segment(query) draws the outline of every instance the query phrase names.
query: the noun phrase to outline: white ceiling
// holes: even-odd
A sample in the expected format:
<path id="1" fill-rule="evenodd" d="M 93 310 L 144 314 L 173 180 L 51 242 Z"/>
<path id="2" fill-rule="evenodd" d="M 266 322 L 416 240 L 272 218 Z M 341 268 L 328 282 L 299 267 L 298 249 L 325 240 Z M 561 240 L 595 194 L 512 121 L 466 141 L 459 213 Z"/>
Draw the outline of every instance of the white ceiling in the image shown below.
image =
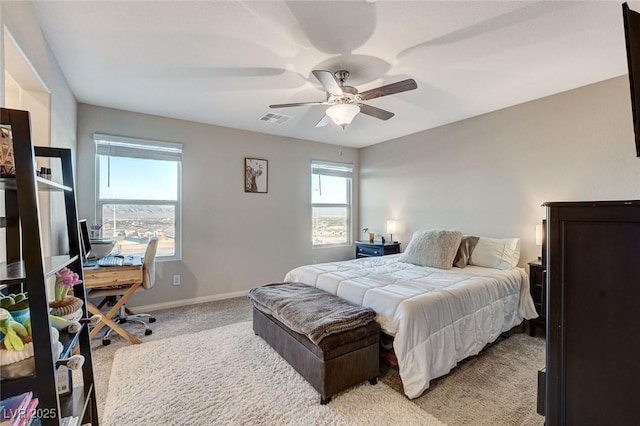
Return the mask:
<path id="1" fill-rule="evenodd" d="M 358 1 L 186 1 L 33 2 L 33 8 L 48 41 L 76 97 L 79 102 L 285 136 L 356 147 L 366 146 L 625 74 L 627 70 L 621 6 L 619 1 L 594 2 L 442 1 L 378 1 L 374 3 Z M 324 90 L 310 72 L 315 69 L 348 69 L 352 75 L 347 82 L 362 91 L 408 78 L 415 78 L 419 89 L 366 101 L 370 105 L 394 112 L 396 116 L 385 122 L 360 113 L 344 131 L 333 123 L 323 128 L 314 128 L 327 107 L 309 106 L 271 110 L 269 104 L 325 100 Z M 263 122 L 258 119 L 268 110 L 293 117 L 283 125 Z"/>

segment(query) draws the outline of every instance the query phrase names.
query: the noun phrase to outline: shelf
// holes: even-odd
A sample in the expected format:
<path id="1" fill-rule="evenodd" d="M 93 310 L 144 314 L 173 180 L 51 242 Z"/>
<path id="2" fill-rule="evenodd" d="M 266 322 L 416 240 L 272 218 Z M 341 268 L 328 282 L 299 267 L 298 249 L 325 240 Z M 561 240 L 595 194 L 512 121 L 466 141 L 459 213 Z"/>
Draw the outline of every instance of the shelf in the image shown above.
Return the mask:
<path id="1" fill-rule="evenodd" d="M 46 277 L 50 277 L 63 268 L 67 266 L 72 263 L 78 259 L 77 255 L 72 257 L 68 255 L 58 255 L 60 256 L 45 257 L 44 260 L 45 271 Z"/>
<path id="2" fill-rule="evenodd" d="M 25 270 L 23 261 L 18 261 L 7 264 L 6 262 L 0 262 L 0 283 L 4 289 L 7 285 L 19 284 L 25 281 Z M 78 259 L 78 256 L 61 255 L 44 258 L 45 276 L 49 277 Z"/>
<path id="3" fill-rule="evenodd" d="M 36 182 L 37 180 L 39 190 L 48 191 L 72 191 L 72 188 L 56 182 L 40 177 L 36 177 Z"/>
<path id="4" fill-rule="evenodd" d="M 18 284 L 23 282 L 25 277 L 24 265 L 22 261 L 18 261 L 9 263 L 5 262 L 0 262 L 0 284 L 3 284 L 6 288 L 6 285 L 14 284 Z"/>
<path id="5" fill-rule="evenodd" d="M 2 398 L 6 398 L 24 393 L 32 390 L 36 387 L 37 382 L 35 374 L 31 374 L 33 375 L 12 379 L 4 379 L 0 380 L 0 385 L 2 388 Z"/>
<path id="6" fill-rule="evenodd" d="M 16 190 L 17 188 L 16 181 L 15 177 L 0 177 L 0 190 Z"/>
<path id="7" fill-rule="evenodd" d="M 90 396 L 93 386 L 92 384 L 86 391 L 83 385 L 73 387 L 71 394 L 60 397 L 60 408 L 61 414 L 60 418 L 71 416 L 78 416 L 82 420 L 90 400 Z"/>
<path id="8" fill-rule="evenodd" d="M 72 191 L 71 187 L 40 177 L 36 177 L 36 181 L 38 186 L 38 190 L 45 191 Z M 14 177 L 2 177 L 0 180 L 0 190 L 17 190 L 16 178 Z"/>

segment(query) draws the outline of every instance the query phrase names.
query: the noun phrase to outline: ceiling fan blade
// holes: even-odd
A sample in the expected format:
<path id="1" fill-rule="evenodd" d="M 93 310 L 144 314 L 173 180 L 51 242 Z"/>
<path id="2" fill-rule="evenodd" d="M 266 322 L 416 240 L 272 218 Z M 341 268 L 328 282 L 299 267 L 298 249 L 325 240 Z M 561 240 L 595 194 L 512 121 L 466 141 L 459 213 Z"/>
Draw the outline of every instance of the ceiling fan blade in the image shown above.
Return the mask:
<path id="1" fill-rule="evenodd" d="M 297 106 L 318 105 L 323 105 L 327 103 L 325 102 L 303 102 L 299 103 L 293 103 L 281 104 L 269 105 L 269 108 L 274 108 L 293 107 Z"/>
<path id="2" fill-rule="evenodd" d="M 380 97 L 402 92 L 417 89 L 417 83 L 412 79 L 407 79 L 402 81 L 390 84 L 362 92 L 359 95 L 362 100 L 368 100 Z"/>
<path id="3" fill-rule="evenodd" d="M 332 95 L 343 95 L 343 91 L 341 87 L 335 78 L 332 72 L 325 70 L 313 70 L 312 72 L 314 76 L 318 79 L 326 91 Z"/>
<path id="4" fill-rule="evenodd" d="M 330 117 L 325 114 L 318 122 L 315 126 L 316 127 L 323 127 L 330 123 Z"/>
<path id="5" fill-rule="evenodd" d="M 360 108 L 360 112 L 367 115 L 383 120 L 387 120 L 393 117 L 395 114 L 385 110 L 368 105 L 364 104 L 358 104 Z"/>

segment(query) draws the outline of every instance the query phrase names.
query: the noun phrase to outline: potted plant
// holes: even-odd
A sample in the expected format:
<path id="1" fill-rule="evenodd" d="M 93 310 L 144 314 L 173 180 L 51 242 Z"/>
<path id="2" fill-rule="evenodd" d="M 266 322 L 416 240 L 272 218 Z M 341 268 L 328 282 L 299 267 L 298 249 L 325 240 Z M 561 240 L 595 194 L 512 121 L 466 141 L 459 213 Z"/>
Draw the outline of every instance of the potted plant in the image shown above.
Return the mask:
<path id="1" fill-rule="evenodd" d="M 365 227 L 364 229 L 363 227 L 363 232 L 369 236 L 369 242 L 372 243 L 374 242 L 375 237 L 375 233 L 369 232 L 369 228 Z"/>
<path id="2" fill-rule="evenodd" d="M 51 314 L 62 317 L 66 319 L 71 319 L 79 314 L 81 317 L 83 303 L 81 299 L 67 294 L 70 288 L 82 282 L 79 278 L 78 274 L 65 267 L 56 273 L 55 288 L 55 300 L 50 302 Z"/>

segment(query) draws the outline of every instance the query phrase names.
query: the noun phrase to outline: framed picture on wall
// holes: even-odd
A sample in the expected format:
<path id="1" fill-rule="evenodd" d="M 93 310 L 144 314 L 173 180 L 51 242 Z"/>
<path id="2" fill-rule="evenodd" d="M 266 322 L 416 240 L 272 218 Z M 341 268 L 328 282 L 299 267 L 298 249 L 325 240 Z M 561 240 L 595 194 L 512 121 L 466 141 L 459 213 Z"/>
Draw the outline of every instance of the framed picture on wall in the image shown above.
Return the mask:
<path id="1" fill-rule="evenodd" d="M 253 158 L 245 158 L 245 192 L 256 193 L 268 193 L 268 160 Z"/>

